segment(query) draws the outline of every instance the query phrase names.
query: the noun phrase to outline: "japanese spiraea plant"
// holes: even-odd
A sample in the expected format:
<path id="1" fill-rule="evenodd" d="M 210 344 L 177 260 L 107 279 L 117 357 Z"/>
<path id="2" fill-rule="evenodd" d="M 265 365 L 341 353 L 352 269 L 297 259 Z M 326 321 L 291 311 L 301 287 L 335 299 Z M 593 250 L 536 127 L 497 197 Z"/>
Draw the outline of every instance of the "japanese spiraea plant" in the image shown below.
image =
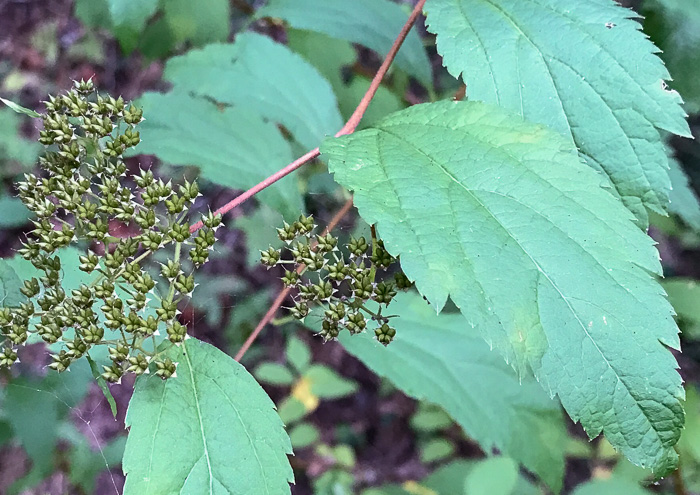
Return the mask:
<path id="1" fill-rule="evenodd" d="M 41 175 L 27 174 L 17 187 L 19 197 L 36 216 L 34 228 L 18 252 L 38 270 L 41 276 L 22 281 L 21 294 L 27 298 L 16 306 L 0 308 L 0 329 L 6 344 L 0 356 L 0 366 L 9 367 L 17 360 L 17 348 L 38 338 L 52 346 L 51 368 L 59 372 L 69 369 L 71 363 L 98 347 L 105 346 L 112 364 L 104 366 L 103 378 L 114 383 L 125 373 L 148 374 L 150 362 L 159 377 L 168 378 L 175 374 L 176 364 L 157 350 L 157 337 L 162 333 L 175 346 L 186 338 L 186 328 L 177 321 L 179 300 L 190 296 L 195 288 L 194 270 L 207 260 L 220 219 L 212 214 L 204 218 L 205 227 L 192 236 L 187 212 L 199 194 L 198 185 L 186 181 L 178 187 L 155 178 L 152 172 L 141 170 L 138 175 L 129 178 L 122 154 L 140 142 L 137 126 L 143 120 L 142 111 L 122 100 L 97 95 L 92 81 L 80 81 L 71 91 L 47 101 L 40 141 L 47 149 L 39 161 Z M 161 287 L 140 264 L 148 255 L 174 245 L 174 254 L 162 265 L 161 275 L 168 283 Z M 93 276 L 92 280 L 73 289 L 64 289 L 62 282 L 63 270 L 77 270 Z M 84 250 L 78 267 L 63 267 L 60 249 L 80 245 Z M 135 232 L 120 227 L 132 222 L 138 227 Z"/>
<path id="2" fill-rule="evenodd" d="M 50 345 L 57 372 L 99 347 L 107 348 L 103 378 L 114 382 L 126 372 L 140 373 L 126 418 L 130 431 L 123 462 L 127 494 L 194 493 L 287 494 L 293 475 L 287 456 L 292 446 L 271 400 L 238 362 L 282 305 L 332 345 L 341 345 L 409 395 L 441 405 L 486 452 L 496 450 L 518 461 L 557 493 L 563 487 L 565 431 L 560 405 L 592 438 L 602 434 L 631 461 L 662 477 L 677 467 L 676 446 L 684 426 L 683 387 L 672 350 L 681 346 L 673 311 L 657 278 L 663 275 L 658 252 L 647 232 L 650 214 L 666 214 L 672 193 L 665 139 L 670 134 L 690 136 L 680 96 L 666 85 L 671 77 L 631 13 L 611 0 L 419 0 L 409 17 L 389 0 L 271 0 L 254 15 L 353 43 L 362 43 L 387 56 L 362 99 L 343 127 L 336 95 L 349 90 L 341 76 L 345 65 L 328 56 L 314 67 L 318 46 L 283 44 L 256 32 L 237 33 L 234 42 L 213 44 L 167 60 L 163 76 L 173 89 L 164 94 L 146 93 L 140 100 L 148 115 L 118 99 L 96 95 L 90 81 L 47 103 L 41 140 L 48 148 L 38 176 L 28 175 L 18 188 L 21 199 L 36 214 L 35 229 L 20 252 L 40 273 L 22 281 L 23 300 L 2 309 L 3 366 L 15 361 L 18 347 L 39 337 Z M 280 273 L 284 287 L 234 359 L 210 345 L 190 337 L 178 320 L 178 303 L 195 289 L 193 270 L 206 261 L 222 216 L 252 197 L 293 221 L 277 230 L 283 249 L 260 247 L 262 264 Z M 448 73 L 465 82 L 457 97 L 405 107 L 403 100 L 365 130 L 356 131 L 393 62 L 432 95 L 430 64 L 420 39 L 410 29 L 422 12 Z M 187 224 L 187 211 L 199 193 L 192 182 L 177 186 L 144 170 L 131 177 L 121 157 L 125 151 L 150 153 L 175 166 L 198 166 L 204 179 L 245 192 L 195 224 Z M 300 187 L 286 176 L 320 156 L 347 200 L 322 234 L 315 234 L 315 219 L 301 210 Z M 343 242 L 331 230 L 353 204 L 373 234 Z M 63 288 L 63 249 L 72 244 L 84 250 L 78 268 L 93 278 L 75 287 Z M 148 255 L 163 250 L 171 256 L 161 264 L 162 288 L 146 269 Z M 386 36 L 384 18 L 403 26 L 394 42 Z M 318 146 L 291 162 L 293 145 Z M 678 188 L 693 198 L 683 179 Z"/>
<path id="3" fill-rule="evenodd" d="M 278 230 L 278 237 L 287 244 L 292 259 L 283 259 L 281 250 L 271 248 L 261 252 L 261 262 L 268 267 L 288 264 L 295 265 L 293 270 L 285 270 L 282 280 L 285 287 L 297 289 L 291 313 L 296 319 L 303 320 L 309 315 L 313 302 L 325 306 L 320 334 L 326 341 L 337 338 L 341 329 L 345 328 L 353 335 L 363 332 L 367 326 L 367 317 L 378 324 L 374 332 L 378 341 L 385 345 L 390 344 L 397 332 L 389 325 L 390 315 L 383 314 L 399 290 L 409 289 L 412 284 L 399 269 L 390 280 L 377 281 L 378 271 L 383 272 L 398 261 L 386 251 L 383 243 L 372 228 L 372 244 L 371 249 L 365 237 L 352 238 L 346 247 L 348 262 L 338 248 L 338 238 L 329 233 L 316 236 L 312 243 L 313 218 L 302 215 L 299 220 Z M 302 276 L 307 271 L 317 274 L 313 280 L 303 280 Z M 379 309 L 375 312 L 366 305 L 370 300 L 379 304 Z"/>

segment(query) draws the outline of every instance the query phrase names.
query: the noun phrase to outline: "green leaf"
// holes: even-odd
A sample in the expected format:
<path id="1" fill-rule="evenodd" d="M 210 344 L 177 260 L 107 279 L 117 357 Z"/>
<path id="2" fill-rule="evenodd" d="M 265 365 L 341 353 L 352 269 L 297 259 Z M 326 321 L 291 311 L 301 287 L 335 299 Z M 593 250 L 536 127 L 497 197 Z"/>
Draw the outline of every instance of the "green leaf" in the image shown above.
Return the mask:
<path id="1" fill-rule="evenodd" d="M 356 392 L 358 386 L 356 382 L 347 379 L 341 376 L 332 369 L 326 366 L 317 364 L 312 364 L 304 373 L 304 378 L 308 380 L 310 384 L 312 394 L 322 399 L 337 399 L 351 395 Z"/>
<path id="2" fill-rule="evenodd" d="M 419 483 L 409 482 L 404 484 L 405 489 L 394 485 L 388 485 L 379 489 L 374 488 L 363 491 L 361 495 L 457 495 L 461 494 L 472 495 L 472 493 L 464 490 L 466 477 L 481 464 L 492 462 L 488 460 L 477 462 L 470 460 L 459 459 L 439 468 Z M 520 475 L 515 490 L 515 495 L 541 495 L 541 491 L 536 488 Z"/>
<path id="3" fill-rule="evenodd" d="M 435 438 L 429 440 L 421 445 L 420 446 L 420 458 L 423 463 L 431 463 L 442 460 L 454 454 L 455 450 L 454 444 L 447 440 L 442 438 Z"/>
<path id="4" fill-rule="evenodd" d="M 139 36 L 145 25 L 147 20 L 155 13 L 158 7 L 159 0 L 140 0 L 136 2 L 129 0 L 109 0 L 108 5 L 113 27 L 112 29 L 122 48 L 128 55 L 138 44 Z"/>
<path id="5" fill-rule="evenodd" d="M 531 377 L 523 377 L 522 382 L 497 353 L 490 350 L 477 331 L 458 314 L 444 314 L 438 315 L 415 292 L 397 295 L 390 307 L 390 312 L 401 316 L 391 321 L 398 331 L 395 341 L 385 348 L 367 333 L 351 336 L 341 333 L 340 340 L 346 349 L 379 375 L 387 378 L 411 397 L 439 404 L 458 422 L 469 436 L 479 443 L 484 451 L 489 452 L 495 447 L 505 455 L 513 457 L 539 476 L 556 491 L 561 487 L 564 470 L 564 452 L 566 433 L 560 408 Z"/>
<path id="6" fill-rule="evenodd" d="M 98 385 L 109 404 L 112 413 L 115 420 L 117 416 L 117 405 L 115 400 L 105 380 L 102 376 L 101 372 L 96 362 L 86 352 L 85 356 L 87 361 L 88 361 L 93 378 L 96 380 Z"/>
<path id="7" fill-rule="evenodd" d="M 645 32 L 650 35 L 652 40 L 661 50 L 660 56 L 664 61 L 673 79 L 670 85 L 681 94 L 685 101 L 685 108 L 690 113 L 700 112 L 700 4 L 695 0 L 646 0 L 643 2 L 644 26 Z"/>
<path id="8" fill-rule="evenodd" d="M 26 299 L 19 290 L 22 288 L 22 282 L 12 266 L 4 259 L 0 259 L 0 307 L 16 307 Z"/>
<path id="9" fill-rule="evenodd" d="M 274 124 L 264 121 L 248 110 L 240 108 L 219 108 L 213 103 L 177 91 L 165 94 L 147 93 L 138 101 L 143 106 L 146 119 L 140 126 L 141 141 L 134 153 L 154 154 L 163 160 L 176 165 L 195 165 L 199 167 L 204 178 L 218 184 L 233 188 L 244 189 L 251 187 L 292 161 L 291 148 Z M 261 192 L 258 197 L 280 212 L 294 211 L 298 212 L 301 208 L 301 197 L 294 177 L 280 182 Z"/>
<path id="10" fill-rule="evenodd" d="M 669 164 L 670 168 L 669 173 L 672 189 L 670 197 L 669 211 L 679 216 L 688 226 L 700 233 L 700 200 L 689 184 L 689 180 L 680 163 L 673 157 L 669 157 Z"/>
<path id="11" fill-rule="evenodd" d="M 508 495 L 513 494 L 519 477 L 518 466 L 513 460 L 506 457 L 496 457 L 479 462 L 470 472 L 465 481 L 465 494 L 472 495 Z"/>
<path id="12" fill-rule="evenodd" d="M 290 438 L 293 448 L 299 449 L 307 447 L 318 441 L 320 438 L 319 430 L 313 425 L 309 423 L 301 423 L 292 428 L 290 432 Z"/>
<path id="13" fill-rule="evenodd" d="M 265 362 L 258 366 L 255 371 L 254 374 L 258 381 L 275 385 L 291 385 L 294 380 L 292 373 L 283 365 L 277 363 Z"/>
<path id="14" fill-rule="evenodd" d="M 296 370 L 301 375 L 308 367 L 311 360 L 311 353 L 307 345 L 302 340 L 295 336 L 291 336 L 287 342 L 286 351 L 286 356 L 288 361 Z"/>
<path id="15" fill-rule="evenodd" d="M 1 103 L 2 102 L 11 109 L 15 112 L 18 113 L 24 114 L 33 118 L 40 118 L 41 116 L 40 114 L 33 110 L 23 107 L 20 105 L 4 98 L 0 98 Z"/>
<path id="16" fill-rule="evenodd" d="M 343 90 L 346 86 L 343 70 L 353 64 L 357 57 L 357 52 L 349 42 L 331 37 L 324 34 L 313 31 L 293 29 L 289 28 L 287 35 L 289 48 L 303 57 L 307 62 L 315 67 L 319 72 L 331 85 L 336 95 L 340 95 L 339 91 Z"/>
<path id="17" fill-rule="evenodd" d="M 386 55 L 409 16 L 404 9 L 395 3 L 388 0 L 356 0 L 349 2 L 342 0 L 269 0 L 266 6 L 256 13 L 256 18 L 274 17 L 283 19 L 295 28 L 321 32 L 329 36 L 364 45 L 374 50 L 382 57 Z M 396 58 L 396 65 L 420 81 L 427 87 L 432 87 L 432 80 L 430 63 L 418 34 L 413 30 L 408 36 Z"/>
<path id="18" fill-rule="evenodd" d="M 19 199 L 2 195 L 0 198 L 0 211 L 2 212 L 2 216 L 0 216 L 0 228 L 9 229 L 23 226 L 29 222 L 29 219 L 33 217 L 33 215 Z"/>
<path id="19" fill-rule="evenodd" d="M 247 252 L 246 260 L 249 267 L 254 268 L 260 266 L 260 250 L 266 250 L 270 247 L 279 248 L 283 245 L 277 234 L 276 229 L 263 227 L 281 226 L 283 223 L 283 219 L 280 213 L 262 204 L 257 210 L 250 215 L 243 216 L 236 218 L 233 226 L 240 229 L 245 233 Z M 298 214 L 297 210 L 292 214 Z"/>
<path id="20" fill-rule="evenodd" d="M 405 107 L 405 106 L 397 95 L 384 86 L 380 86 L 376 94 L 366 112 L 358 129 L 363 129 L 375 123 L 388 115 Z M 339 104 L 341 112 L 344 116 L 350 117 L 366 92 L 370 85 L 370 80 L 363 77 L 355 77 L 345 89 L 339 95 Z"/>
<path id="21" fill-rule="evenodd" d="M 33 463 L 32 469 L 45 475 L 52 471 L 52 460 L 57 440 L 57 430 L 59 422 L 59 402 L 52 396 L 40 387 L 41 383 L 18 379 L 7 386 L 3 409 L 15 435 Z"/>
<path id="22" fill-rule="evenodd" d="M 663 82 L 669 75 L 661 60 L 656 55 L 657 50 L 641 31 L 632 11 L 621 7 L 612 0 L 429 0 L 426 5 L 428 30 L 437 34 L 437 47 L 449 72 L 456 77 L 462 76 L 467 86 L 469 99 L 497 104 L 520 114 L 528 121 L 545 124 L 561 133 L 580 150 L 581 155 L 589 165 L 607 176 L 624 203 L 637 216 L 640 226 L 648 225 L 648 210 L 663 213 L 667 207 L 670 187 L 667 159 L 658 129 L 685 136 L 690 136 L 678 93 L 667 90 Z"/>
<path id="23" fill-rule="evenodd" d="M 572 495 L 651 495 L 651 492 L 639 486 L 639 484 L 627 480 L 615 478 L 604 480 L 595 480 L 578 486 Z"/>
<path id="24" fill-rule="evenodd" d="M 266 118 L 284 125 L 304 147 L 313 148 L 326 136 L 335 134 L 343 125 L 331 87 L 315 68 L 293 53 L 287 47 L 259 34 L 249 32 L 238 35 L 234 44 L 212 44 L 200 50 L 193 50 L 182 56 L 172 58 L 166 65 L 164 78 L 173 83 L 176 89 L 207 97 L 221 103 L 234 105 L 239 109 L 252 111 Z"/>
<path id="25" fill-rule="evenodd" d="M 633 224 L 632 217 L 617 200 L 600 186 L 601 176 L 579 162 L 576 151 L 550 130 L 521 121 L 497 107 L 475 102 L 445 102 L 415 106 L 385 119 L 373 129 L 326 141 L 322 149 L 338 182 L 355 192 L 354 201 L 365 221 L 377 226 L 389 252 L 400 257 L 402 268 L 419 290 L 439 311 L 450 295 L 468 321 L 522 373 L 530 367 L 546 390 L 558 395 L 571 417 L 582 424 L 591 437 L 603 432 L 612 444 L 636 463 L 666 474 L 678 459 L 673 449 L 683 425 L 682 389 L 675 359 L 665 346 L 679 347 L 678 328 L 660 285 L 649 274 L 662 272 L 654 242 Z"/>
<path id="26" fill-rule="evenodd" d="M 349 119 L 369 87 L 370 80 L 361 76 L 354 76 L 348 83 L 343 70 L 352 65 L 356 58 L 356 53 L 351 44 L 345 41 L 332 38 L 320 33 L 309 31 L 291 29 L 288 35 L 289 47 L 301 55 L 318 70 L 330 83 L 336 95 L 340 112 L 345 120 Z M 391 113 L 405 107 L 399 97 L 383 84 L 378 89 L 367 110 L 358 129 L 362 129 Z"/>
<path id="27" fill-rule="evenodd" d="M 691 412 L 688 416 L 685 428 L 678 445 L 679 451 L 684 462 L 692 461 L 695 466 L 695 471 L 700 463 L 700 395 L 696 386 L 690 384 L 687 389 L 686 409 Z"/>
<path id="28" fill-rule="evenodd" d="M 109 0 L 75 0 L 75 15 L 82 23 L 88 27 L 109 29 L 112 27 Z"/>
<path id="29" fill-rule="evenodd" d="M 412 428 L 424 432 L 433 432 L 447 428 L 453 424 L 452 418 L 441 408 L 437 405 L 425 402 L 421 402 L 416 412 L 411 418 L 410 423 Z"/>
<path id="30" fill-rule="evenodd" d="M 161 0 L 165 23 L 173 37 L 175 43 L 189 41 L 196 46 L 201 46 L 208 43 L 225 41 L 229 34 L 231 14 L 229 0 L 199 0 L 195 2 L 188 0 Z"/>
<path id="31" fill-rule="evenodd" d="M 18 170 L 13 171 L 1 162 L 8 160 L 15 161 L 24 166 L 32 166 L 35 162 L 41 150 L 41 146 L 36 142 L 23 138 L 20 132 L 20 127 L 22 123 L 22 117 L 12 110 L 4 108 L 0 108 L 0 165 L 0 178 L 8 177 L 20 171 Z"/>
<path id="32" fill-rule="evenodd" d="M 287 397 L 280 405 L 278 409 L 279 414 L 284 424 L 288 425 L 301 419 L 306 415 L 307 411 L 303 403 L 294 397 Z"/>
<path id="33" fill-rule="evenodd" d="M 662 285 L 675 311 L 683 324 L 682 327 L 684 337 L 693 338 L 700 338 L 700 283 L 696 280 L 688 278 L 678 277 L 661 280 Z"/>
<path id="34" fill-rule="evenodd" d="M 82 488 L 85 493 L 95 493 L 96 479 L 99 473 L 109 468 L 110 469 L 118 468 L 122 460 L 126 440 L 126 436 L 119 436 L 102 448 L 100 452 L 94 452 L 87 442 L 83 441 L 72 447 L 68 456 L 70 467 L 69 478 L 71 483 Z"/>
<path id="35" fill-rule="evenodd" d="M 87 363 L 80 361 L 72 364 L 70 373 L 52 373 L 42 380 L 19 378 L 13 380 L 5 387 L 5 395 L 2 405 L 2 410 L 16 437 L 33 463 L 32 470 L 27 476 L 42 478 L 50 473 L 53 467 L 54 452 L 58 438 L 58 429 L 61 419 L 67 415 L 70 409 L 80 403 L 87 393 L 89 384 L 92 379 Z"/>
<path id="36" fill-rule="evenodd" d="M 123 493 L 143 495 L 169 493 L 249 493 L 289 494 L 293 474 L 287 458 L 291 445 L 272 402 L 253 378 L 241 365 L 215 347 L 194 339 L 189 339 L 181 346 L 174 346 L 163 355 L 178 363 L 177 377 L 164 381 L 154 375 L 139 377 L 127 412 L 126 423 L 130 428 L 123 463 L 127 481 Z"/>

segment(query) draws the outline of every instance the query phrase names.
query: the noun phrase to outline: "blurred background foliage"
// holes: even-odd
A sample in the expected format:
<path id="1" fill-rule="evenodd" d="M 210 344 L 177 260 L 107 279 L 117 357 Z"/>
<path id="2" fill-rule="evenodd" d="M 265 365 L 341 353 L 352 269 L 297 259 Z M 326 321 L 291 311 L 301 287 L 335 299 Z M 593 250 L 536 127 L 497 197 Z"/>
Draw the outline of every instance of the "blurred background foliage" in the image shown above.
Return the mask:
<path id="1" fill-rule="evenodd" d="M 334 495 L 475 495 L 546 494 L 563 479 L 563 492 L 577 495 L 700 494 L 700 210 L 696 194 L 700 180 L 700 144 L 675 138 L 668 143 L 674 189 L 670 217 L 655 217 L 651 233 L 658 242 L 667 278 L 662 282 L 678 314 L 685 351 L 677 356 L 687 388 L 687 427 L 678 446 L 682 469 L 664 481 L 620 458 L 603 438 L 591 442 L 534 383 L 520 382 L 480 339 L 462 330 L 459 317 L 427 315 L 410 297 L 403 298 L 402 340 L 388 348 L 390 359 L 361 338 L 326 344 L 282 315 L 246 355 L 244 361 L 276 403 L 294 444 L 295 494 Z M 411 8 L 412 1 L 368 0 L 254 0 L 0 0 L 0 96 L 40 111 L 47 94 L 69 88 L 73 79 L 92 78 L 101 91 L 138 100 L 145 110 L 141 144 L 129 161 L 130 169 L 152 167 L 161 177 L 201 177 L 204 195 L 197 208 L 218 207 L 339 129 L 351 114 Z M 17 373 L 0 375 L 0 494 L 121 494 L 124 479 L 119 465 L 125 442 L 124 417 L 133 383 L 111 387 L 117 407 L 116 416 L 86 366 L 61 375 L 46 372 L 46 356 L 40 345 L 26 348 Z M 235 354 L 279 289 L 278 274 L 258 265 L 258 251 L 278 242 L 273 227 L 304 209 L 325 224 L 347 197 L 319 161 L 280 182 L 230 215 L 192 301 L 180 309 L 191 333 Z M 693 132 L 700 137 L 700 3 L 696 0 L 623 1 L 644 16 L 644 30 L 658 46 L 674 80 L 668 84 L 682 94 Z M 419 25 L 411 34 L 366 115 L 363 126 L 411 104 L 451 97 L 464 89 L 442 69 L 433 38 Z M 13 193 L 12 180 L 33 167 L 39 154 L 37 123 L 0 105 L 0 256 L 10 258 L 31 218 Z M 354 212 L 340 223 L 341 237 L 369 230 Z M 496 390 L 509 399 L 485 407 L 483 399 Z M 451 340 L 425 337 L 428 326 L 451 335 Z"/>

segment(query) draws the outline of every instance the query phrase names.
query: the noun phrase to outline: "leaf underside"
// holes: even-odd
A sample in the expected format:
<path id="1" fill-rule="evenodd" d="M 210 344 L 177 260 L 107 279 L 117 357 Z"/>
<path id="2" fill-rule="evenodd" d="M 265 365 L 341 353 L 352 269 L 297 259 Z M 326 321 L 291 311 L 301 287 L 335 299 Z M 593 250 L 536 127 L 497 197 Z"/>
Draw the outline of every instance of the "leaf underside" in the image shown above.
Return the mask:
<path id="1" fill-rule="evenodd" d="M 648 226 L 648 210 L 664 214 L 669 200 L 670 185 L 667 159 L 658 129 L 690 137 L 679 94 L 667 89 L 664 81 L 670 78 L 654 46 L 640 30 L 640 24 L 631 18 L 636 14 L 611 0 L 428 0 L 426 7 L 428 29 L 437 35 L 437 46 L 447 70 L 455 77 L 462 76 L 468 87 L 468 98 L 496 104 L 518 113 L 530 121 L 547 125 L 568 138 L 579 150 L 581 155 L 590 166 L 606 175 L 625 205 L 634 213 L 641 227 Z"/>
<path id="2" fill-rule="evenodd" d="M 332 37 L 367 46 L 383 57 L 388 53 L 394 40 L 407 20 L 407 12 L 400 6 L 389 0 L 354 0 L 350 2 L 343 0 L 269 0 L 266 5 L 256 13 L 256 18 L 275 17 L 283 19 L 295 28 L 320 32 Z M 407 37 L 396 57 L 394 64 L 427 86 L 431 86 L 432 80 L 430 63 L 420 38 L 416 32 L 412 30 Z"/>
<path id="3" fill-rule="evenodd" d="M 345 348 L 379 375 L 389 379 L 409 396 L 437 404 L 444 408 L 487 453 L 495 447 L 504 455 L 514 458 L 540 477 L 556 492 L 560 492 L 564 470 L 564 442 L 566 434 L 558 402 L 550 399 L 535 380 L 528 377 L 521 380 L 496 352 L 490 350 L 477 331 L 466 324 L 460 314 L 438 314 L 416 293 L 398 294 L 392 303 L 390 311 L 401 316 L 391 321 L 397 330 L 397 338 L 385 348 L 367 333 L 356 336 L 341 334 L 340 340 Z"/>
<path id="4" fill-rule="evenodd" d="M 252 376 L 240 365 L 215 347 L 194 339 L 188 339 L 185 343 L 166 352 L 166 356 L 179 363 L 176 377 L 164 381 L 153 375 L 139 378 L 127 412 L 126 423 L 130 428 L 122 467 L 127 476 L 124 494 L 129 495 L 169 494 L 173 493 L 190 494 L 198 493 L 219 494 L 241 493 L 289 494 L 293 475 L 287 457 L 291 450 L 291 444 L 272 402 Z"/>
<path id="5" fill-rule="evenodd" d="M 673 448 L 683 424 L 682 389 L 675 359 L 664 345 L 679 348 L 678 330 L 662 289 L 650 274 L 660 274 L 658 255 L 651 239 L 635 226 L 632 215 L 601 185 L 601 176 L 582 164 L 574 150 L 554 132 L 522 121 L 494 106 L 473 102 L 443 102 L 416 106 L 381 121 L 375 128 L 325 142 L 322 150 L 337 181 L 354 192 L 355 203 L 366 222 L 377 225 L 390 253 L 401 258 L 401 266 L 423 295 L 439 310 L 450 296 L 471 325 L 522 374 L 530 368 L 546 390 L 558 395 L 572 419 L 580 421 L 591 437 L 603 431 L 612 444 L 636 463 L 665 473 L 677 459 Z"/>
<path id="6" fill-rule="evenodd" d="M 146 119 L 140 126 L 142 141 L 135 150 L 136 153 L 157 155 L 160 159 L 175 165 L 195 165 L 199 167 L 202 177 L 214 183 L 236 189 L 248 189 L 278 170 L 292 160 L 291 148 L 274 124 L 263 120 L 253 112 L 238 108 L 219 109 L 215 104 L 179 91 L 175 91 L 165 94 L 145 93 L 138 102 L 143 106 Z M 293 180 L 279 182 L 259 194 L 259 199 L 281 212 L 301 210 L 301 198 L 297 183 Z"/>
<path id="7" fill-rule="evenodd" d="M 315 148 L 324 137 L 335 134 L 343 124 L 331 86 L 312 66 L 285 46 L 259 34 L 248 32 L 237 36 L 234 44 L 212 44 L 200 50 L 193 50 L 184 55 L 170 59 L 165 67 L 164 78 L 173 84 L 176 89 L 213 99 L 218 102 L 232 105 L 255 113 L 285 126 L 298 142 L 307 148 Z"/>

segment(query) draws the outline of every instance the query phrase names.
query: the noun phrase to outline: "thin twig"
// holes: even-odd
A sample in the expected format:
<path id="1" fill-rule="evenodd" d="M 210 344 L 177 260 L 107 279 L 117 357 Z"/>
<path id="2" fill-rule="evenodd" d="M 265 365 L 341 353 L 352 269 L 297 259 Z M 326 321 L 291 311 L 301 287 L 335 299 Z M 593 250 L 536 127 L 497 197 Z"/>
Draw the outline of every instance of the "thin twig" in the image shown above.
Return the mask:
<path id="1" fill-rule="evenodd" d="M 240 361 L 262 330 L 275 316 L 277 312 L 291 291 L 291 288 L 284 288 L 278 295 L 272 305 L 266 313 L 238 352 L 235 357 L 236 361 Z M 353 204 L 352 196 L 333 217 L 324 230 L 323 235 L 332 231 L 351 208 Z M 305 265 L 301 264 L 297 269 L 297 274 L 304 270 Z"/>
<path id="2" fill-rule="evenodd" d="M 426 0 L 420 0 L 416 5 L 377 72 L 368 89 L 350 118 L 340 131 L 334 135 L 337 137 L 352 134 L 356 129 L 364 115 L 403 43 L 421 12 Z M 222 207 L 215 211 L 215 214 L 223 215 L 240 205 L 261 191 L 290 174 L 297 169 L 319 156 L 319 148 L 315 148 L 282 169 L 246 191 Z M 191 226 L 190 232 L 193 233 L 204 226 L 201 221 Z"/>
<path id="3" fill-rule="evenodd" d="M 678 467 L 673 473 L 673 481 L 674 491 L 676 495 L 689 495 L 683 476 L 681 469 L 681 463 Z"/>

